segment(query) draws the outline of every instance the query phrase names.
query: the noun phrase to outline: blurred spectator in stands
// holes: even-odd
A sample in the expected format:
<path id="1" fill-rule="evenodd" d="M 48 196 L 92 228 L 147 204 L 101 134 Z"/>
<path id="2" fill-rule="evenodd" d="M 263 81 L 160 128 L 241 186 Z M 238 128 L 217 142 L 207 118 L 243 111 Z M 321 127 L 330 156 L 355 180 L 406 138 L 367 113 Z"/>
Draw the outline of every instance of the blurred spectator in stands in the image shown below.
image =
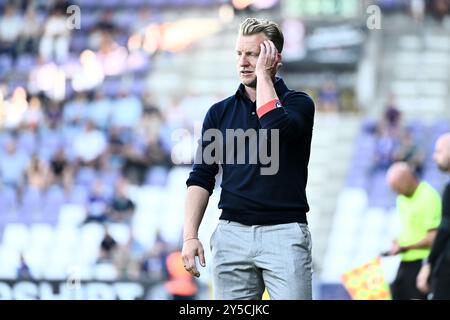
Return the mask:
<path id="1" fill-rule="evenodd" d="M 126 145 L 124 137 L 122 135 L 123 129 L 114 126 L 109 128 L 107 157 L 109 164 L 113 169 L 117 169 L 122 167 L 124 162 L 123 155 L 125 151 Z"/>
<path id="2" fill-rule="evenodd" d="M 340 109 L 339 102 L 339 98 L 340 94 L 335 82 L 331 80 L 327 80 L 322 87 L 319 92 L 318 99 L 318 110 L 325 112 L 338 112 Z"/>
<path id="3" fill-rule="evenodd" d="M 132 129 L 136 127 L 140 120 L 143 110 L 142 102 L 136 95 L 130 94 L 128 90 L 124 88 L 121 88 L 116 98 L 112 104 L 111 109 L 111 124 L 115 126 L 123 127 Z"/>
<path id="4" fill-rule="evenodd" d="M 94 123 L 98 129 L 104 130 L 108 127 L 110 120 L 112 104 L 109 98 L 105 96 L 103 90 L 96 90 L 94 100 L 90 103 L 88 107 L 87 112 L 88 119 Z"/>
<path id="5" fill-rule="evenodd" d="M 162 130 L 168 131 L 168 135 L 171 136 L 172 131 L 176 129 L 181 128 L 189 127 L 187 116 L 185 113 L 186 107 L 183 108 L 183 105 L 186 105 L 185 99 L 191 100 L 188 98 L 180 99 L 176 96 L 171 98 L 171 100 L 167 106 L 163 110 L 163 114 L 164 122 Z"/>
<path id="6" fill-rule="evenodd" d="M 144 181 L 147 173 L 150 168 L 158 165 L 167 167 L 171 166 L 170 154 L 162 147 L 161 140 L 156 137 L 149 136 L 145 144 L 141 148 L 131 145 L 127 146 L 124 153 L 125 161 L 123 169 L 123 175 L 134 184 L 141 185 Z"/>
<path id="7" fill-rule="evenodd" d="M 396 106 L 395 100 L 395 96 L 391 94 L 389 97 L 384 110 L 383 117 L 379 123 L 375 126 L 375 146 L 372 166 L 370 175 L 380 171 L 386 171 L 393 162 L 397 160 L 405 160 L 400 158 L 404 156 L 403 149 L 398 145 L 401 145 L 402 127 L 401 123 L 402 115 Z M 405 143 L 409 141 L 404 141 Z"/>
<path id="8" fill-rule="evenodd" d="M 186 271 L 183 264 L 183 260 L 180 251 L 176 251 L 171 253 L 167 257 L 166 262 L 169 278 L 165 283 L 165 287 L 169 294 L 171 294 L 173 300 L 194 300 L 198 290 L 198 287 L 192 275 Z"/>
<path id="9" fill-rule="evenodd" d="M 20 280 L 29 280 L 33 278 L 29 267 L 25 259 L 23 254 L 21 254 L 20 257 L 20 261 L 19 266 L 17 269 L 17 279 Z"/>
<path id="10" fill-rule="evenodd" d="M 4 95 L 0 86 L 0 130 L 3 130 L 5 125 L 7 103 L 4 99 Z"/>
<path id="11" fill-rule="evenodd" d="M 12 187 L 20 191 L 23 185 L 24 181 L 24 176 L 25 172 L 29 159 L 27 155 L 21 150 L 17 150 L 16 142 L 13 138 L 6 143 L 5 152 L 2 152 L 0 156 L 0 177 L 5 185 Z"/>
<path id="12" fill-rule="evenodd" d="M 444 188 L 442 207 L 442 219 L 437 232 L 431 251 L 420 272 L 417 278 L 417 286 L 421 292 L 426 293 L 430 291 L 430 285 L 431 283 L 432 299 L 439 300 L 450 300 L 450 182 Z M 440 170 L 450 174 L 450 133 L 446 133 L 437 140 L 433 157 Z"/>
<path id="13" fill-rule="evenodd" d="M 23 122 L 25 126 L 26 127 L 31 129 L 34 130 L 38 128 L 42 125 L 45 118 L 41 106 L 41 101 L 38 96 L 32 96 L 30 99 L 28 108 L 25 112 L 23 118 Z"/>
<path id="14" fill-rule="evenodd" d="M 388 255 L 395 255 L 400 254 L 401 260 L 397 275 L 391 286 L 393 300 L 422 299 L 426 299 L 426 296 L 419 291 L 416 286 L 416 279 L 422 265 L 422 260 L 428 256 L 432 244 L 436 235 L 436 230 L 439 224 L 441 217 L 441 201 L 439 193 L 430 185 L 427 182 L 418 180 L 410 166 L 404 162 L 397 162 L 390 167 L 386 177 L 389 185 L 398 195 L 397 200 L 397 210 L 400 216 L 401 226 L 401 230 L 398 239 L 394 240 Z"/>
<path id="15" fill-rule="evenodd" d="M 122 173 L 131 184 L 140 185 L 144 182 L 145 176 L 148 170 L 149 166 L 149 162 L 146 156 L 145 151 L 146 147 L 142 141 L 135 141 L 134 143 L 126 144 L 123 150 L 124 162 L 122 169 Z"/>
<path id="16" fill-rule="evenodd" d="M 96 129 L 94 124 L 90 121 L 88 121 L 84 129 L 80 134 L 75 137 L 73 144 L 73 150 L 78 160 L 78 164 L 82 166 L 89 166 L 98 168 L 101 164 L 101 157 L 106 150 L 107 145 L 107 141 L 105 136 L 103 132 Z"/>
<path id="17" fill-rule="evenodd" d="M 145 36 L 146 30 L 147 27 L 155 20 L 153 16 L 153 13 L 151 9 L 147 7 L 145 7 L 140 10 L 139 11 L 137 16 L 136 19 L 133 19 L 133 23 L 130 31 L 133 33 L 137 33 L 141 35 L 141 36 Z"/>
<path id="18" fill-rule="evenodd" d="M 152 114 L 154 112 L 158 113 L 162 116 L 159 108 L 156 104 L 155 101 L 156 99 L 153 94 L 150 90 L 143 90 L 145 91 L 141 94 L 142 104 L 143 102 L 144 113 L 148 114 Z"/>
<path id="19" fill-rule="evenodd" d="M 149 136 L 147 142 L 147 148 L 146 150 L 147 154 L 147 158 L 149 161 L 150 166 L 156 166 L 171 167 L 172 165 L 170 152 L 164 148 L 161 141 L 159 137 L 153 136 Z"/>
<path id="20" fill-rule="evenodd" d="M 374 154 L 370 174 L 374 174 L 378 171 L 386 171 L 393 162 L 393 156 L 395 148 L 398 142 L 397 139 L 390 135 L 384 123 L 379 123 L 376 130 Z"/>
<path id="21" fill-rule="evenodd" d="M 110 207 L 111 208 L 110 215 L 111 220 L 117 222 L 125 222 L 129 223 L 134 213 L 135 205 L 128 196 L 127 191 L 127 185 L 125 180 L 121 178 L 116 184 Z"/>
<path id="22" fill-rule="evenodd" d="M 95 26 L 94 28 L 94 32 L 99 31 L 97 32 L 106 33 L 114 36 L 118 28 L 115 23 L 114 20 L 114 11 L 112 10 L 105 10 L 102 14 L 98 22 Z"/>
<path id="23" fill-rule="evenodd" d="M 55 61 L 60 64 L 66 62 L 68 55 L 71 31 L 66 24 L 66 13 L 62 7 L 56 6 L 53 11 L 47 19 L 45 23 L 42 37 L 39 48 L 40 55 L 47 61 Z"/>
<path id="24" fill-rule="evenodd" d="M 183 136 L 180 136 L 174 139 L 174 131 L 180 128 L 192 128 L 193 124 L 189 122 L 185 112 L 186 108 L 181 107 L 186 104 L 177 96 L 173 96 L 167 105 L 163 110 L 163 122 L 159 133 L 160 137 L 159 139 L 162 147 L 167 153 L 172 153 L 172 150 L 176 154 L 180 153 L 179 158 L 175 160 L 179 163 L 191 163 L 192 153 L 192 143 L 191 136 L 192 132 L 188 133 Z M 181 151 L 173 150 L 176 145 L 182 149 Z M 185 154 L 185 150 L 187 150 L 188 155 Z"/>
<path id="25" fill-rule="evenodd" d="M 10 99 L 6 101 L 5 105 L 4 116 L 4 127 L 8 129 L 17 129 L 22 123 L 26 110 L 28 109 L 27 94 L 23 87 L 16 87 L 13 92 Z"/>
<path id="26" fill-rule="evenodd" d="M 87 115 L 88 103 L 87 98 L 85 92 L 76 92 L 74 100 L 69 101 L 64 105 L 63 118 L 66 123 L 77 124 L 77 125 L 81 123 L 86 119 Z"/>
<path id="27" fill-rule="evenodd" d="M 448 0 L 430 0 L 429 3 L 430 10 L 434 18 L 439 21 L 442 22 L 446 15 L 450 14 L 450 1 Z"/>
<path id="28" fill-rule="evenodd" d="M 26 169 L 26 178 L 28 186 L 37 190 L 41 191 L 45 190 L 48 186 L 49 180 L 49 168 L 47 164 L 36 154 L 34 154 L 31 159 Z"/>
<path id="29" fill-rule="evenodd" d="M 88 42 L 88 47 L 95 51 L 103 50 L 107 47 L 109 47 L 114 43 L 113 39 L 118 29 L 114 21 L 114 12 L 111 10 L 107 10 L 103 12 L 101 17 L 97 24 L 93 27 L 89 35 Z"/>
<path id="30" fill-rule="evenodd" d="M 88 223 L 93 222 L 103 223 L 107 221 L 109 213 L 109 201 L 105 193 L 105 188 L 103 183 L 100 179 L 95 181 L 88 197 L 88 201 L 86 211 L 87 215 L 84 223 Z"/>
<path id="31" fill-rule="evenodd" d="M 46 2 L 48 11 L 53 11 L 57 10 L 64 13 L 64 15 L 67 11 L 67 9 L 71 4 L 71 2 L 67 0 L 53 0 L 49 1 L 40 1 L 42 2 Z"/>
<path id="32" fill-rule="evenodd" d="M 77 70 L 73 76 L 72 81 L 72 85 L 75 91 L 85 91 L 92 90 L 99 87 L 103 83 L 104 79 L 104 74 L 103 67 L 100 62 L 97 56 L 93 51 L 89 50 L 84 50 L 80 55 L 79 62 L 81 63 L 77 66 Z"/>
<path id="33" fill-rule="evenodd" d="M 148 253 L 144 258 L 141 267 L 141 271 L 145 277 L 154 280 L 161 280 L 168 279 L 169 276 L 166 263 L 166 260 L 170 250 L 169 244 L 166 241 L 162 236 L 159 230 L 156 233 L 156 239 L 154 245 Z"/>
<path id="34" fill-rule="evenodd" d="M 16 60 L 18 52 L 17 44 L 23 27 L 23 21 L 22 17 L 18 14 L 17 9 L 13 4 L 7 4 L 2 15 L 0 19 L 0 54 L 4 53 L 8 54 L 15 60 Z"/>
<path id="35" fill-rule="evenodd" d="M 135 238 L 132 231 L 130 229 L 130 235 L 127 243 L 119 248 L 116 260 L 116 265 L 123 278 L 134 279 L 139 279 L 141 276 L 141 272 L 140 267 L 142 263 L 146 250 L 144 246 Z"/>
<path id="36" fill-rule="evenodd" d="M 63 147 L 59 147 L 53 155 L 50 160 L 50 178 L 51 184 L 57 184 L 64 187 L 66 189 L 73 184 L 73 169 L 70 165 L 69 161 L 67 158 Z"/>
<path id="37" fill-rule="evenodd" d="M 415 21 L 419 23 L 422 23 L 424 19 L 425 13 L 425 0 L 411 0 L 410 2 L 410 6 L 411 14 Z"/>
<path id="38" fill-rule="evenodd" d="M 382 121 L 386 123 L 386 130 L 388 130 L 389 134 L 393 136 L 398 136 L 401 129 L 401 125 L 402 115 L 400 111 L 396 106 L 395 100 L 395 96 L 391 94 L 386 105 L 383 116 L 383 120 Z"/>
<path id="39" fill-rule="evenodd" d="M 127 65 L 127 60 L 128 52 L 126 48 L 120 45 L 116 42 L 111 34 L 107 33 L 102 33 L 100 40 L 100 46 L 97 52 L 97 57 L 99 61 L 103 67 L 104 74 L 107 76 L 115 76 L 120 74 L 126 69 Z"/>
<path id="40" fill-rule="evenodd" d="M 35 9 L 31 7 L 27 9 L 24 19 L 22 30 L 18 44 L 18 53 L 28 53 L 34 55 L 38 54 L 39 42 L 42 32 L 42 27 L 41 29 L 42 22 L 38 18 Z"/>
<path id="41" fill-rule="evenodd" d="M 44 94 L 48 98 L 61 100 L 64 93 L 65 83 L 65 73 L 63 68 L 56 65 L 53 61 L 47 62 L 42 57 L 38 57 L 35 64 L 31 68 L 29 75 L 28 90 L 32 95 L 39 94 Z"/>
<path id="42" fill-rule="evenodd" d="M 419 143 L 415 141 L 413 136 L 409 131 L 404 131 L 401 135 L 400 141 L 396 148 L 394 152 L 393 159 L 394 161 L 398 161 L 407 162 L 418 177 L 421 177 L 423 172 L 423 167 L 425 159 L 425 154 Z"/>
<path id="43" fill-rule="evenodd" d="M 100 250 L 99 257 L 97 262 L 99 263 L 108 262 L 113 262 L 114 258 L 115 258 L 115 254 L 118 248 L 118 245 L 116 240 L 112 237 L 107 228 L 105 228 L 105 233 L 100 245 Z"/>
<path id="44" fill-rule="evenodd" d="M 162 115 L 159 109 L 155 107 L 147 106 L 144 111 L 140 119 L 138 124 L 135 128 L 135 134 L 143 139 L 147 139 L 151 137 L 153 140 L 158 139 L 161 129 L 164 124 Z"/>
<path id="45" fill-rule="evenodd" d="M 61 122 L 62 118 L 62 112 L 61 108 L 60 103 L 54 100 L 48 100 L 47 105 L 45 112 L 45 117 L 47 121 L 47 125 L 52 128 L 57 128 Z"/>

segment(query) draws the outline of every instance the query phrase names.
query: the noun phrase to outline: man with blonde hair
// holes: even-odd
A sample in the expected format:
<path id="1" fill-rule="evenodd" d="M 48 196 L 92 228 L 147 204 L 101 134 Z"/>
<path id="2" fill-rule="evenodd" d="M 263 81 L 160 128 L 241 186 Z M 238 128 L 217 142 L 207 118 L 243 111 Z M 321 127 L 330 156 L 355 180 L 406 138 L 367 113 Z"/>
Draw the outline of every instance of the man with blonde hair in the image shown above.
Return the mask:
<path id="1" fill-rule="evenodd" d="M 201 156 L 203 161 L 196 162 L 187 182 L 188 186 L 185 209 L 184 240 L 182 255 L 186 270 L 196 276 L 200 276 L 196 264 L 195 257 L 199 257 L 201 266 L 205 266 L 204 249 L 198 237 L 198 230 L 209 198 L 215 186 L 215 176 L 222 167 L 221 196 L 219 206 L 222 215 L 210 241 L 213 258 L 213 271 L 215 299 L 261 299 L 266 287 L 271 299 L 312 299 L 312 273 L 311 240 L 306 217 L 309 208 L 305 193 L 314 115 L 314 103 L 307 94 L 288 89 L 283 80 L 275 75 L 281 64 L 284 38 L 279 26 L 273 22 L 262 19 L 248 18 L 241 24 L 236 44 L 236 64 L 241 84 L 235 94 L 211 107 L 205 117 L 199 149 L 210 150 L 215 140 L 210 139 L 213 134 L 218 139 L 225 136 L 224 145 L 215 146 L 215 156 L 224 154 L 220 161 L 208 162 L 204 151 Z M 272 161 L 276 162 L 275 170 L 266 170 L 268 162 L 263 160 L 255 161 L 257 155 L 263 155 L 269 148 Z M 243 152 L 245 161 L 238 162 Z M 252 145 L 252 141 L 258 141 L 258 145 Z M 234 146 L 235 139 L 241 142 Z"/>

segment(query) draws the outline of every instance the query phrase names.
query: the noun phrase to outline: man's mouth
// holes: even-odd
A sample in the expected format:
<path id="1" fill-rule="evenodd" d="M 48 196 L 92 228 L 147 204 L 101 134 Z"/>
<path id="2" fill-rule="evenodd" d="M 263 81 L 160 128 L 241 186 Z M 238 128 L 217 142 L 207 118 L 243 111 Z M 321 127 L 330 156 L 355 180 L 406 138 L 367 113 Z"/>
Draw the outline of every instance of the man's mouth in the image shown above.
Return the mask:
<path id="1" fill-rule="evenodd" d="M 240 74 L 244 76 L 250 75 L 254 72 L 250 71 L 240 71 Z"/>

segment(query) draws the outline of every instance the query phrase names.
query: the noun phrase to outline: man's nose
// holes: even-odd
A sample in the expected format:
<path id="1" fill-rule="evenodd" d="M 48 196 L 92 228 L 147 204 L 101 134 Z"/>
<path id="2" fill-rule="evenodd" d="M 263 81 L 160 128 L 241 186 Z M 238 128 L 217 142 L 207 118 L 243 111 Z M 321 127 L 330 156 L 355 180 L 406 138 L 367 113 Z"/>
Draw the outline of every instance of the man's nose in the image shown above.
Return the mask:
<path id="1" fill-rule="evenodd" d="M 249 62 L 246 56 L 245 55 L 241 55 L 239 58 L 239 66 L 248 66 L 249 64 Z"/>

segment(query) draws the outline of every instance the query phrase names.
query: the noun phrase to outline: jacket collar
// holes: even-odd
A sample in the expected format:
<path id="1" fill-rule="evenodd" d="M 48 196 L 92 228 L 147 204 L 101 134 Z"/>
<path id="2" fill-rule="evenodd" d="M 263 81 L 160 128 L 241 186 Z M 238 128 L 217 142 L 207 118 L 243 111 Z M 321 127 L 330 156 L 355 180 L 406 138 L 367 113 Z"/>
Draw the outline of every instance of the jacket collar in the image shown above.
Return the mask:
<path id="1" fill-rule="evenodd" d="M 275 80 L 274 87 L 277 94 L 280 99 L 289 90 L 281 77 L 276 77 Z M 246 96 L 245 87 L 241 82 L 235 95 L 236 97 L 241 96 L 239 97 L 244 97 L 249 98 Z"/>

